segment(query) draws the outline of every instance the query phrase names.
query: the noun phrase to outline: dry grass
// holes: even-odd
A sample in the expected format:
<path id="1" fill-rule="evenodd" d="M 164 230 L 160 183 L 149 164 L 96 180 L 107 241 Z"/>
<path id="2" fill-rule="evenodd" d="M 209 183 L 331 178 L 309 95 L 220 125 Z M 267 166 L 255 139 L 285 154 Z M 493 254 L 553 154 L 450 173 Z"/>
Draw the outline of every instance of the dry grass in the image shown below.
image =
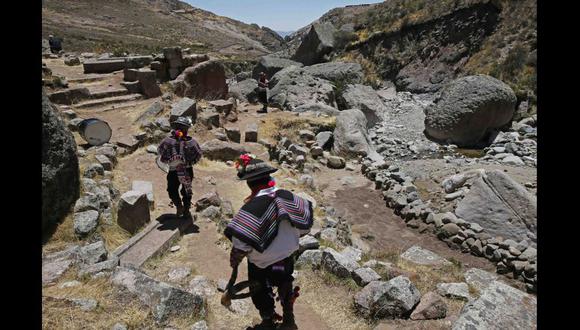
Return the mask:
<path id="1" fill-rule="evenodd" d="M 329 286 L 331 279 L 323 272 L 319 272 L 307 270 L 301 270 L 295 283 L 301 287 L 300 296 L 297 301 L 297 304 L 306 304 L 310 308 L 332 329 L 371 329 L 371 326 L 363 320 L 355 315 L 352 306 L 353 296 L 356 291 L 349 285 L 335 285 Z M 338 284 L 342 283 L 339 280 Z"/>
<path id="2" fill-rule="evenodd" d="M 303 129 L 310 129 L 316 132 L 317 128 L 321 130 L 334 130 L 335 124 L 335 117 L 298 117 L 294 114 L 286 112 L 280 112 L 275 116 L 271 116 L 265 119 L 263 123 L 259 127 L 259 134 L 262 138 L 273 142 L 278 140 L 280 136 L 285 136 L 294 141 L 298 141 L 298 132 Z"/>
<path id="3" fill-rule="evenodd" d="M 117 289 L 104 278 L 86 281 L 81 285 L 69 288 L 60 288 L 56 285 L 43 289 L 43 296 L 63 298 L 74 298 L 93 299 L 98 302 L 98 307 L 92 311 L 82 311 L 77 307 L 58 301 L 43 300 L 42 308 L 43 318 L 43 329 L 109 329 L 117 322 L 125 323 L 130 328 L 154 328 L 155 324 L 149 313 L 149 308 L 142 305 L 138 299 L 133 299 L 127 302 L 120 302 L 116 297 Z M 59 284 L 71 280 L 72 269 L 60 280 Z"/>
<path id="4" fill-rule="evenodd" d="M 74 233 L 74 224 L 73 215 L 71 211 L 58 226 L 53 234 L 48 241 L 43 247 L 43 251 L 46 253 L 50 253 L 63 250 L 70 244 L 78 244 L 82 241 L 78 239 Z"/>

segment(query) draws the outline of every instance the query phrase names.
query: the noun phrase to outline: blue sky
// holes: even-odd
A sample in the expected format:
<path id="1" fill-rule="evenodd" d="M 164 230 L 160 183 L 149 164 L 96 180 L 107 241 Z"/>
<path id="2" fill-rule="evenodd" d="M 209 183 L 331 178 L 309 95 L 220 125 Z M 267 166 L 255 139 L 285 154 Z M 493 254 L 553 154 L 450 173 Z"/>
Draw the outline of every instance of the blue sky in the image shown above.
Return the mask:
<path id="1" fill-rule="evenodd" d="M 222 16 L 226 16 L 247 23 L 255 23 L 261 26 L 266 26 L 277 31 L 294 31 L 307 25 L 321 16 L 332 8 L 356 4 L 383 2 L 376 0 L 350 0 L 352 1 L 344 0 L 181 0 L 193 6 L 209 11 Z"/>

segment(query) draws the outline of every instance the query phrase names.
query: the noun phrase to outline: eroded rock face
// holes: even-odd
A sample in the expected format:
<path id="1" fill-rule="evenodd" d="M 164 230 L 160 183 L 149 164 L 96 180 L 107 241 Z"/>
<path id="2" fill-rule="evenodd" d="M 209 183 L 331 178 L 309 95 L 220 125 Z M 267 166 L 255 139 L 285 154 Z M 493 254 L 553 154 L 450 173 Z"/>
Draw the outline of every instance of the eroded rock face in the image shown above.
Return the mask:
<path id="1" fill-rule="evenodd" d="M 452 327 L 453 330 L 474 329 L 497 329 L 501 328 L 518 329 L 535 329 L 537 326 L 537 299 L 533 296 L 525 293 L 512 287 L 497 281 L 494 281 L 482 292 L 480 297 L 464 306 L 459 317 Z"/>
<path id="2" fill-rule="evenodd" d="M 315 77 L 331 81 L 336 84 L 358 84 L 362 83 L 363 77 L 363 73 L 361 65 L 357 63 L 343 62 L 330 62 L 328 63 L 322 63 L 310 66 L 304 67 L 305 71 Z"/>
<path id="3" fill-rule="evenodd" d="M 490 235 L 513 239 L 518 241 L 529 238 L 535 242 L 537 221 L 537 199 L 522 186 L 516 182 L 503 172 L 495 170 L 496 171 L 487 171 L 485 175 L 474 181 L 468 194 L 458 203 L 455 214 L 466 221 L 477 223 Z"/>
<path id="4" fill-rule="evenodd" d="M 80 176 L 76 144 L 72 133 L 68 130 L 63 122 L 58 116 L 55 108 L 49 100 L 43 89 L 42 102 L 42 222 L 42 229 L 43 231 L 50 226 L 60 221 L 66 214 L 79 196 Z"/>
<path id="5" fill-rule="evenodd" d="M 375 152 L 371 144 L 371 140 L 368 136 L 367 127 L 367 120 L 363 113 L 357 109 L 352 109 L 350 110 L 345 110 L 340 112 L 336 119 L 336 127 L 333 134 L 334 140 L 334 151 L 338 154 L 351 157 L 356 157 L 360 155 L 367 156 Z"/>
<path id="6" fill-rule="evenodd" d="M 265 56 L 261 57 L 258 63 L 254 68 L 252 72 L 252 78 L 258 81 L 260 72 L 265 72 L 268 79 L 272 77 L 279 71 L 292 65 L 300 67 L 304 66 L 300 63 L 292 60 L 277 57 L 270 55 Z"/>
<path id="7" fill-rule="evenodd" d="M 512 89 L 504 83 L 492 77 L 483 75 L 461 77 L 450 83 L 444 88 L 440 97 L 434 104 L 425 110 L 425 132 L 434 139 L 442 141 L 448 141 L 461 146 L 473 146 L 483 143 L 488 134 L 493 130 L 502 127 L 511 121 L 515 110 L 516 97 Z"/>

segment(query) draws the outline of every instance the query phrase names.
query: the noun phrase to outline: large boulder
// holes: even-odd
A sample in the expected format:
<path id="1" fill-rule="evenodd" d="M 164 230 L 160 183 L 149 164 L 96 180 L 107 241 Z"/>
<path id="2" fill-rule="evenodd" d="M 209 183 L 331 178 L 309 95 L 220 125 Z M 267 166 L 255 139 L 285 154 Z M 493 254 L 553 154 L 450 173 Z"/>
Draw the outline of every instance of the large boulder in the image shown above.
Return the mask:
<path id="1" fill-rule="evenodd" d="M 466 196 L 457 204 L 456 215 L 466 221 L 476 223 L 483 227 L 488 234 L 518 241 L 529 238 L 535 240 L 536 236 L 537 216 L 537 202 L 536 197 L 502 171 L 495 170 L 486 172 L 486 174 L 475 180 Z"/>
<path id="2" fill-rule="evenodd" d="M 188 292 L 166 283 L 158 281 L 137 270 L 122 267 L 118 267 L 111 277 L 111 281 L 114 285 L 122 288 L 121 295 L 125 294 L 129 298 L 136 296 L 140 301 L 150 307 L 153 317 L 158 324 L 166 323 L 170 317 L 204 317 L 206 314 L 206 300 L 201 295 Z"/>
<path id="3" fill-rule="evenodd" d="M 42 102 L 42 156 L 41 160 L 42 166 L 42 229 L 43 231 L 50 226 L 57 223 L 70 211 L 71 207 L 79 196 L 80 179 L 79 166 L 77 155 L 76 143 L 72 134 L 66 127 L 64 123 L 59 117 L 55 108 L 50 102 L 43 89 Z"/>
<path id="4" fill-rule="evenodd" d="M 339 97 L 338 102 L 339 107 L 341 110 L 348 109 L 360 109 L 364 114 L 367 119 L 367 127 L 371 127 L 382 120 L 382 115 L 387 109 L 377 92 L 371 87 L 366 85 L 356 84 L 354 85 L 347 85 L 345 89 Z"/>
<path id="5" fill-rule="evenodd" d="M 150 214 L 149 201 L 147 197 L 147 192 L 132 190 L 121 195 L 118 206 L 117 223 L 122 228 L 133 234 L 150 221 Z"/>
<path id="6" fill-rule="evenodd" d="M 355 157 L 361 155 L 366 156 L 377 153 L 372 146 L 372 142 L 368 135 L 367 124 L 367 120 L 364 113 L 357 109 L 341 111 L 336 118 L 336 126 L 333 134 L 334 142 L 333 146 L 336 153 L 344 156 Z"/>
<path id="7" fill-rule="evenodd" d="M 490 132 L 509 123 L 515 111 L 516 97 L 513 91 L 508 85 L 492 77 L 483 75 L 461 77 L 445 86 L 439 98 L 425 110 L 425 130 L 426 134 L 437 140 L 450 142 L 462 146 L 473 146 L 482 143 Z"/>
<path id="8" fill-rule="evenodd" d="M 291 59 L 306 65 L 311 65 L 328 61 L 328 56 L 334 49 L 335 38 L 334 37 L 336 30 L 331 23 L 314 23 L 311 27 L 307 34 L 304 36 L 300 45 Z"/>
<path id="9" fill-rule="evenodd" d="M 242 154 L 248 152 L 245 148 L 239 144 L 221 141 L 217 139 L 213 139 L 201 145 L 201 147 L 204 157 L 213 160 L 223 160 L 221 161 L 236 160 Z"/>
<path id="10" fill-rule="evenodd" d="M 260 72 L 265 72 L 268 79 L 272 77 L 279 71 L 292 65 L 300 67 L 304 66 L 301 63 L 288 59 L 276 57 L 272 55 L 267 55 L 262 57 L 261 57 L 257 64 L 254 68 L 252 72 L 252 78 L 258 81 Z"/>
<path id="11" fill-rule="evenodd" d="M 537 301 L 536 297 L 497 281 L 493 281 L 481 294 L 479 298 L 464 305 L 458 318 L 452 326 L 452 330 L 475 329 L 537 329 Z"/>
<path id="12" fill-rule="evenodd" d="M 315 77 L 331 81 L 337 85 L 356 84 L 362 83 L 363 77 L 363 73 L 361 65 L 357 63 L 345 62 L 331 62 L 327 63 L 323 63 L 305 67 L 304 70 Z"/>
<path id="13" fill-rule="evenodd" d="M 354 301 L 356 310 L 365 317 L 374 319 L 379 318 L 399 318 L 408 317 L 412 310 L 419 302 L 421 298 L 421 294 L 412 282 L 406 277 L 402 276 L 398 276 L 387 282 L 379 281 L 374 281 L 370 283 L 354 296 Z"/>
<path id="14" fill-rule="evenodd" d="M 188 97 L 194 99 L 199 99 L 201 98 L 214 100 L 215 99 L 222 99 L 226 97 L 228 92 L 228 87 L 226 81 L 225 68 L 223 64 L 215 60 L 210 60 L 198 64 L 192 67 L 185 69 L 181 75 L 179 75 L 173 83 L 175 94 L 181 97 Z"/>
<path id="15" fill-rule="evenodd" d="M 257 90 L 258 84 L 257 80 L 253 79 L 247 79 L 239 82 L 233 83 L 229 86 L 229 96 L 241 101 L 252 103 L 258 103 L 258 95 Z"/>
<path id="16" fill-rule="evenodd" d="M 336 107 L 335 95 L 333 85 L 328 81 L 313 76 L 309 74 L 302 68 L 295 66 L 291 66 L 276 73 L 272 79 L 271 88 L 269 92 L 268 101 L 271 106 L 278 107 L 282 109 L 292 111 L 303 104 L 310 103 L 320 103 Z"/>

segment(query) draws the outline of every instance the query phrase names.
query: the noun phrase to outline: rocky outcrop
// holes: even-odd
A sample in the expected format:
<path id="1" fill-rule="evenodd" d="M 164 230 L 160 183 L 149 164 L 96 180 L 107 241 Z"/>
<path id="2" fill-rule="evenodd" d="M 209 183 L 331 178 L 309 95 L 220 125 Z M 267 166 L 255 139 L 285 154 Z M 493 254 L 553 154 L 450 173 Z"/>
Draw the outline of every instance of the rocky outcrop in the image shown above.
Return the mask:
<path id="1" fill-rule="evenodd" d="M 242 146 L 236 143 L 231 143 L 213 139 L 201 145 L 201 147 L 204 157 L 214 160 L 223 160 L 221 161 L 235 160 L 242 154 L 248 151 Z"/>
<path id="2" fill-rule="evenodd" d="M 510 87 L 497 79 L 483 75 L 463 77 L 454 81 L 445 87 L 439 99 L 431 106 L 425 110 L 425 133 L 436 140 L 450 142 L 462 146 L 472 146 L 481 144 L 492 131 L 509 123 L 515 110 L 516 96 Z"/>
<path id="3" fill-rule="evenodd" d="M 265 72 L 268 79 L 272 77 L 279 71 L 285 68 L 289 67 L 293 65 L 295 66 L 302 67 L 303 65 L 298 62 L 283 58 L 276 57 L 271 55 L 267 55 L 260 58 L 257 64 L 254 68 L 252 72 L 252 78 L 258 81 L 260 72 Z"/>
<path id="4" fill-rule="evenodd" d="M 370 283 L 354 296 L 354 301 L 357 312 L 368 318 L 397 318 L 408 317 L 415 306 L 419 303 L 421 296 L 419 291 L 409 279 L 403 276 L 398 276 L 387 282 L 379 281 L 375 281 Z"/>
<path id="5" fill-rule="evenodd" d="M 230 96 L 238 100 L 247 102 L 252 103 L 258 103 L 258 95 L 257 91 L 258 83 L 255 79 L 247 79 L 236 83 L 232 83 L 229 87 L 229 96 Z"/>
<path id="6" fill-rule="evenodd" d="M 367 127 L 370 128 L 382 120 L 382 115 L 387 109 L 385 105 L 375 90 L 371 87 L 366 85 L 357 84 L 355 85 L 347 85 L 346 88 L 338 98 L 338 104 L 340 109 L 360 109 L 364 114 L 367 119 Z"/>
<path id="7" fill-rule="evenodd" d="M 194 99 L 204 98 L 213 100 L 226 98 L 228 91 L 228 87 L 226 83 L 225 67 L 219 62 L 215 60 L 210 60 L 198 64 L 192 67 L 185 69 L 182 74 L 178 76 L 175 80 L 171 82 L 173 86 L 175 94 L 181 97 L 188 97 Z"/>
<path id="8" fill-rule="evenodd" d="M 362 83 L 363 77 L 363 73 L 361 65 L 357 63 L 343 62 L 330 62 L 328 63 L 323 63 L 310 66 L 304 67 L 305 71 L 315 77 L 331 81 L 337 85 L 356 84 Z"/>
<path id="9" fill-rule="evenodd" d="M 42 195 L 42 229 L 43 231 L 50 226 L 59 222 L 68 212 L 75 202 L 79 195 L 80 181 L 79 165 L 78 161 L 76 144 L 73 136 L 59 117 L 56 109 L 49 100 L 43 89 L 42 102 Z"/>
<path id="10" fill-rule="evenodd" d="M 304 37 L 300 45 L 293 56 L 292 59 L 306 65 L 311 65 L 328 61 L 328 56 L 334 49 L 335 38 L 334 37 L 336 30 L 331 23 L 314 23 L 309 31 Z"/>
<path id="11" fill-rule="evenodd" d="M 309 74 L 302 68 L 292 66 L 278 72 L 272 79 L 271 84 L 271 89 L 268 94 L 268 101 L 271 106 L 277 107 L 286 110 L 292 111 L 298 107 L 307 103 L 320 103 L 336 107 L 335 95 L 333 85 L 327 81 L 313 76 Z"/>

